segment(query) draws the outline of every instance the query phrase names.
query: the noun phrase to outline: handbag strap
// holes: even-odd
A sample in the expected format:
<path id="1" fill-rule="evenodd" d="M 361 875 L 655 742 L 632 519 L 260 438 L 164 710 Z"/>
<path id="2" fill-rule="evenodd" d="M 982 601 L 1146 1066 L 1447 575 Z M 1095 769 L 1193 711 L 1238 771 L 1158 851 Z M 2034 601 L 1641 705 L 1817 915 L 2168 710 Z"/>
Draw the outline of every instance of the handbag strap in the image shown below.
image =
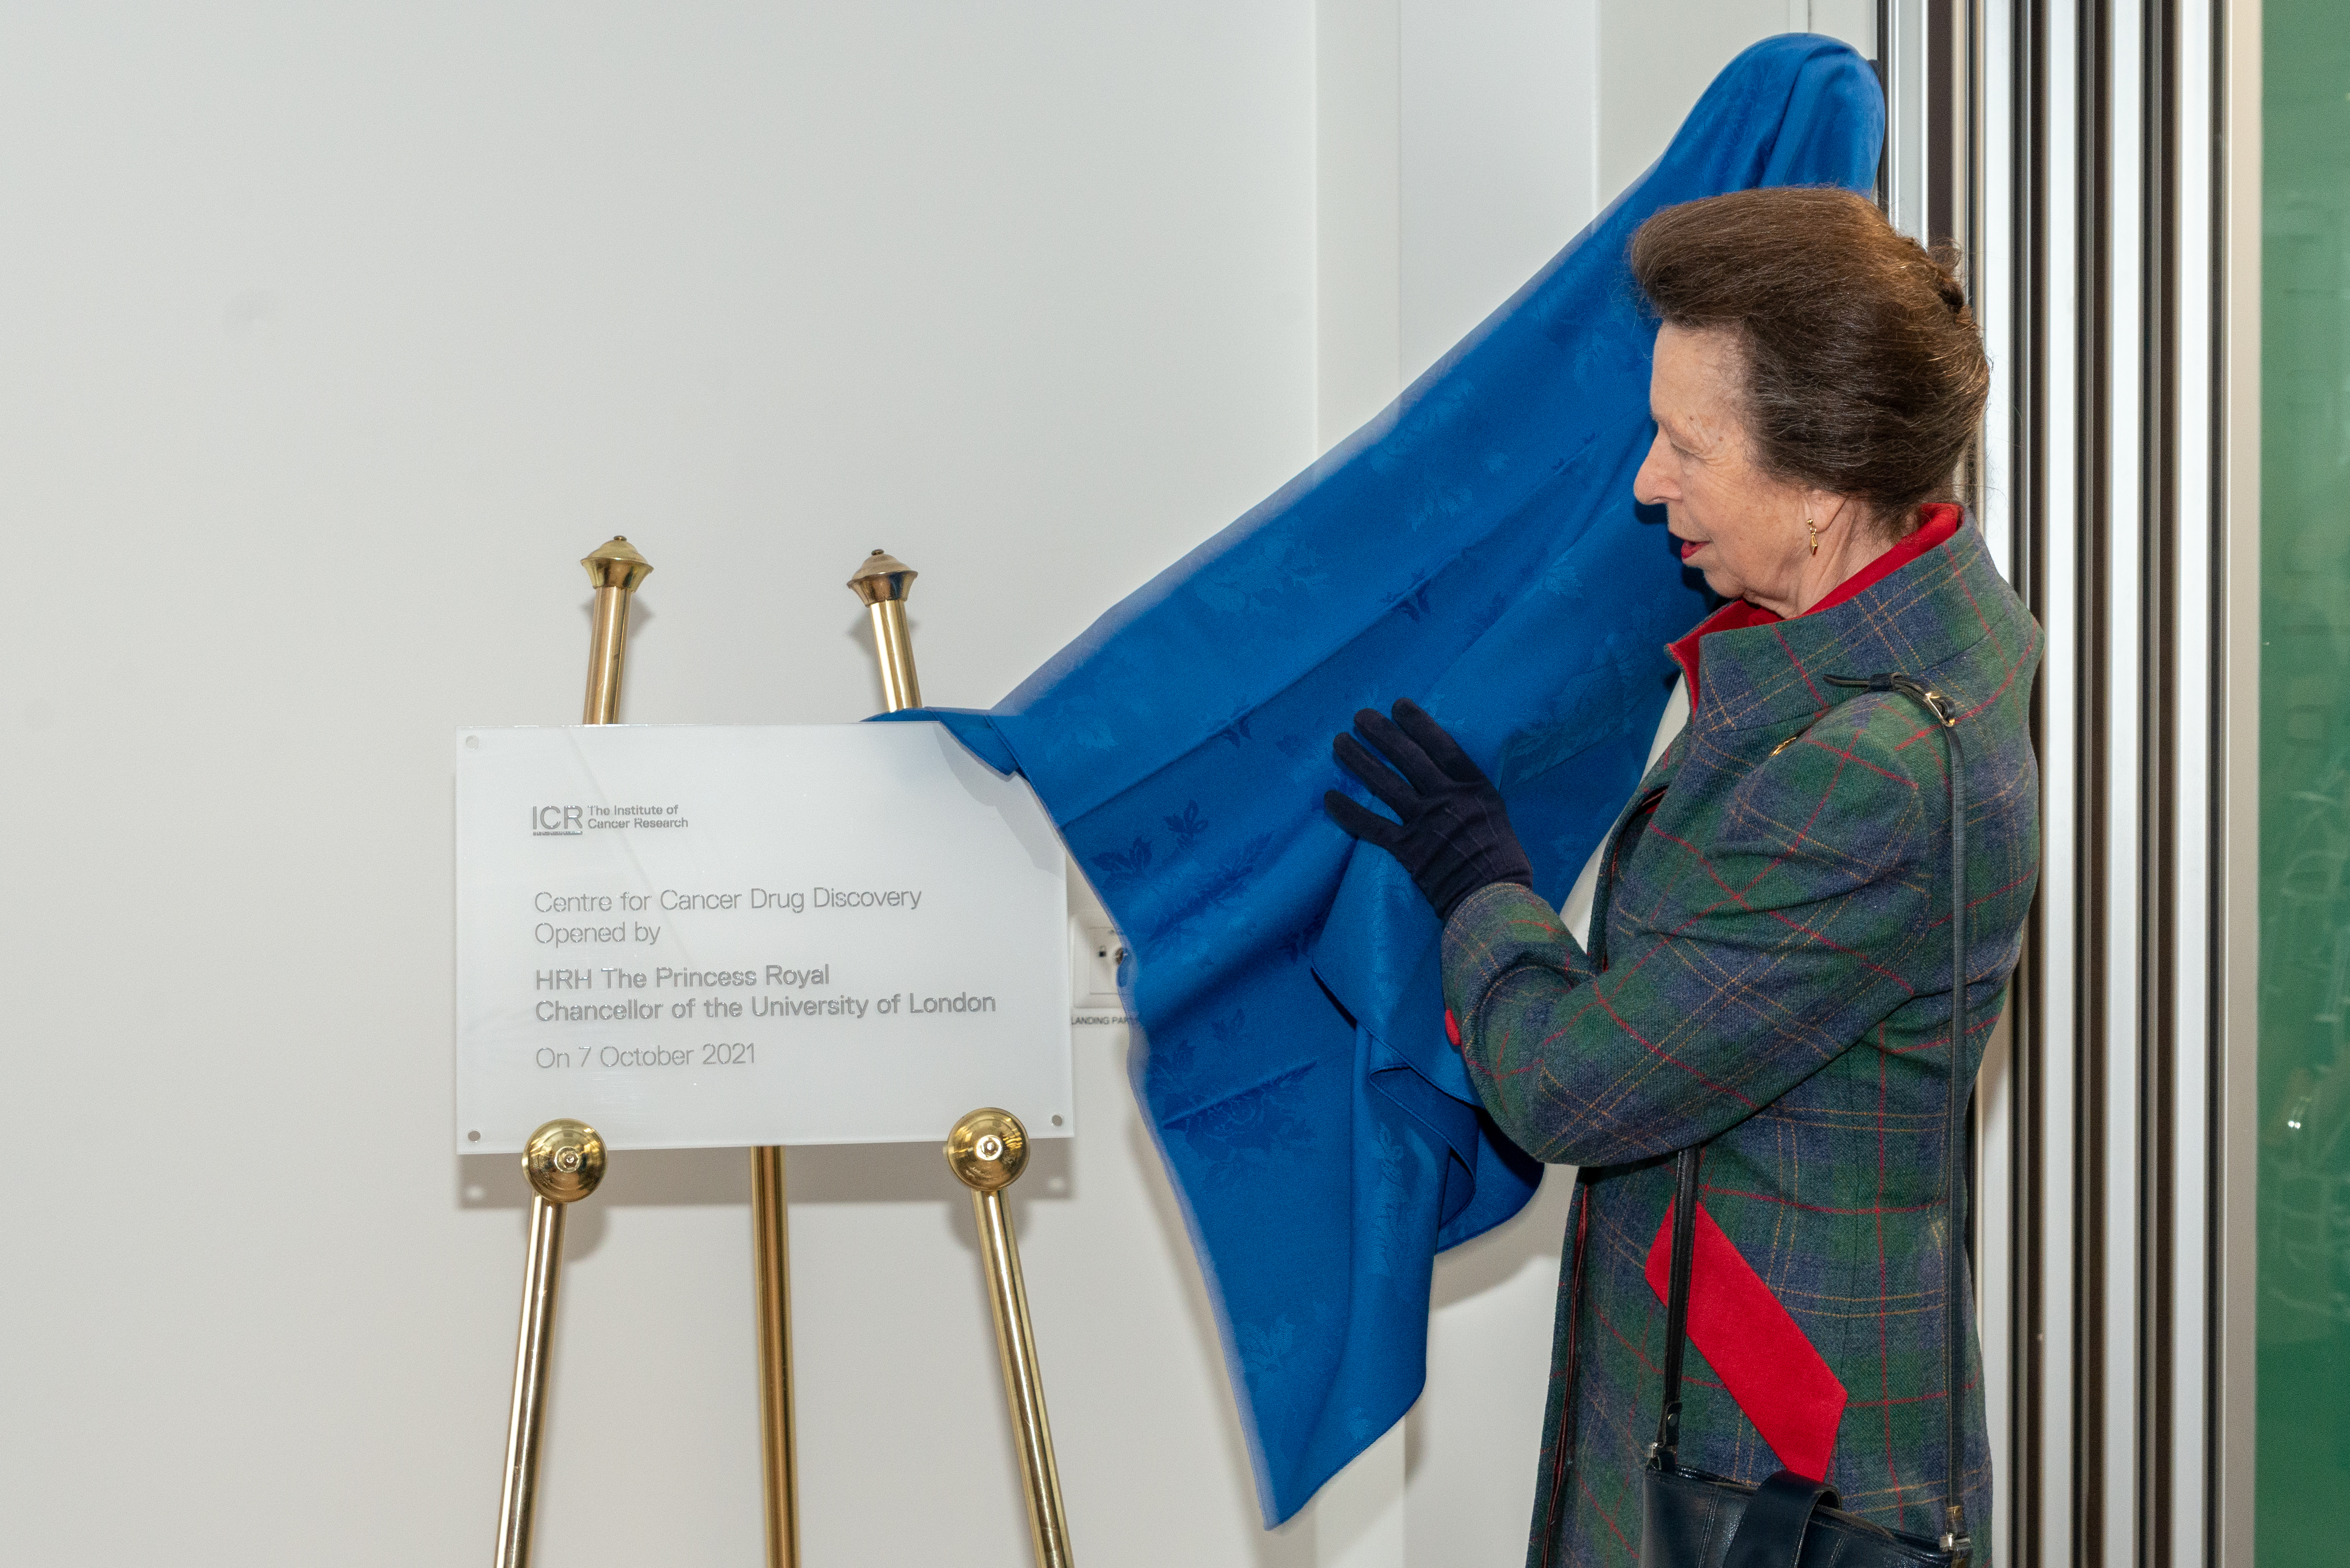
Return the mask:
<path id="1" fill-rule="evenodd" d="M 1800 1568 L 1803 1544 L 1814 1509 L 1824 1503 L 1832 1509 L 1841 1506 L 1839 1494 L 1821 1481 L 1783 1469 L 1757 1485 L 1731 1533 L 1721 1568 Z"/>
<path id="2" fill-rule="evenodd" d="M 1863 679 L 1826 677 L 1834 686 L 1899 693 L 1925 709 L 1942 736 L 1951 836 L 1952 1009 L 1941 1185 L 1947 1224 L 1944 1323 L 1947 1420 L 1946 1530 L 1939 1542 L 1943 1551 L 1963 1559 L 1970 1549 L 1962 1501 L 1961 1400 L 1966 1368 L 1961 1298 L 1963 1283 L 1958 1189 L 1959 1150 L 1964 1113 L 1960 1070 L 1967 1039 L 1968 961 L 1966 877 L 1966 801 L 1963 750 L 1956 729 L 1959 714 L 1944 695 L 1904 674 L 1889 674 Z M 1664 1469 L 1677 1463 L 1681 1408 L 1680 1396 L 1702 1145 L 1678 1151 L 1676 1166 L 1663 1372 L 1663 1398 L 1653 1459 Z"/>

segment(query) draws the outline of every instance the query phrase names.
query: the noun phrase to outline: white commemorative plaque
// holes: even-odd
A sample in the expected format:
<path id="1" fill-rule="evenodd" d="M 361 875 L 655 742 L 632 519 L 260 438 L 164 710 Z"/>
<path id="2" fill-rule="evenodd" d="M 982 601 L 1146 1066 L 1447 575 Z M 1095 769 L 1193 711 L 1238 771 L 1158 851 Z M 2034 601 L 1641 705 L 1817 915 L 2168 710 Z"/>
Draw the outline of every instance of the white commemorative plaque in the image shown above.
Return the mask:
<path id="1" fill-rule="evenodd" d="M 1012 1110 L 1037 1137 L 1074 1132 L 1064 849 L 1024 780 L 1000 778 L 933 722 L 792 727 L 598 726 L 462 730 L 456 742 L 456 1140 L 460 1152 L 518 1152 L 535 1127 L 557 1116 L 588 1121 L 616 1149 L 939 1140 L 963 1113 L 989 1104 Z"/>

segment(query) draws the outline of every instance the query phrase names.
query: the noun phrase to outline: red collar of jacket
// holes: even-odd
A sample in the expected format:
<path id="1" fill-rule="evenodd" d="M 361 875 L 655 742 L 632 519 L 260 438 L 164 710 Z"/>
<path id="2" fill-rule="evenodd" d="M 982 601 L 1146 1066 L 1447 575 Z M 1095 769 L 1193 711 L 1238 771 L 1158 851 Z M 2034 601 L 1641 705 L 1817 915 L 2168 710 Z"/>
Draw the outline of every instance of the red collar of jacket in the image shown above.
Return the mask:
<path id="1" fill-rule="evenodd" d="M 1931 504 L 1923 508 L 1920 526 L 1890 546 L 1804 613 L 1810 614 L 1842 604 L 1953 537 L 1963 520 L 1962 508 L 1951 504 Z M 1697 704 L 1700 690 L 1700 643 L 1712 633 L 1774 624 L 1786 618 L 1742 598 L 1725 605 L 1683 638 L 1669 645 L 1669 650 L 1686 675 L 1692 710 Z"/>

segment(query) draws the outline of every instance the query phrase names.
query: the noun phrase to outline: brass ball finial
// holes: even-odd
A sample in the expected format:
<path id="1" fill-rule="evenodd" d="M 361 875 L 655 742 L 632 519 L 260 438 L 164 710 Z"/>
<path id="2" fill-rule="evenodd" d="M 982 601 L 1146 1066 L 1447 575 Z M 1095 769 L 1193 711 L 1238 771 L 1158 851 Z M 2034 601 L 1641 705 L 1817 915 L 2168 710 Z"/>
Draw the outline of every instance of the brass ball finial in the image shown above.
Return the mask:
<path id="1" fill-rule="evenodd" d="M 606 1147 L 599 1135 L 589 1126 L 573 1119 L 560 1118 L 544 1124 L 532 1135 L 522 1156 L 523 1169 L 535 1191 L 552 1203 L 569 1203 L 590 1195 L 601 1180 L 606 1168 Z"/>
<path id="2" fill-rule="evenodd" d="M 947 1161 L 957 1179 L 977 1192 L 999 1191 L 1010 1186 L 1024 1171 L 1030 1153 L 1024 1126 L 1013 1114 L 996 1107 L 985 1107 L 970 1112 L 957 1122 L 943 1148 Z"/>

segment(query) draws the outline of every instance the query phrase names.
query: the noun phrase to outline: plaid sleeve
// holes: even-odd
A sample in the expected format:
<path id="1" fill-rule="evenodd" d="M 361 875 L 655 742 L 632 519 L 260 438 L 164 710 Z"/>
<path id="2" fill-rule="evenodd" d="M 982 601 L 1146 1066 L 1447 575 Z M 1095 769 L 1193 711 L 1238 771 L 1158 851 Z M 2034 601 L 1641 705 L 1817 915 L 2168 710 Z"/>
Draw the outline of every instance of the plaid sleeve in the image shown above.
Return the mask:
<path id="1" fill-rule="evenodd" d="M 1843 711 L 1753 769 L 1703 824 L 1652 819 L 1610 898 L 1608 968 L 1595 977 L 1551 907 L 1526 889 L 1505 884 L 1481 890 L 1457 910 L 1443 934 L 1446 1001 L 1461 1029 L 1462 1055 L 1487 1110 L 1521 1147 L 1546 1161 L 1607 1166 L 1662 1154 L 1714 1137 L 1783 1094 L 1857 1040 L 1915 993 L 1919 945 L 1929 927 L 1929 876 L 1920 853 L 1944 815 L 1939 770 L 1922 786 L 1900 745 L 1917 728 L 1887 716 L 1878 735 L 1865 716 Z"/>

